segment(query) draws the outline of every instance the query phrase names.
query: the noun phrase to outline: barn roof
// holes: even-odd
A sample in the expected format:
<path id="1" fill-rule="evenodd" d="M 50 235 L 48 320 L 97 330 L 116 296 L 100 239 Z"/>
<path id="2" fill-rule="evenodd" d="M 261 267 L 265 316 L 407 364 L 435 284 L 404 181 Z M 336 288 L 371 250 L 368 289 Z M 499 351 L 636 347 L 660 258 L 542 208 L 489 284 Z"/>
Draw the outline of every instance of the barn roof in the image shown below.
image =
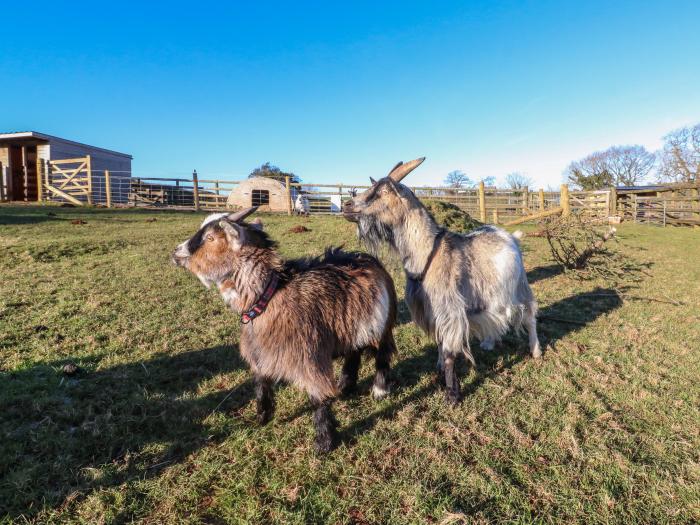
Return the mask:
<path id="1" fill-rule="evenodd" d="M 20 140 L 30 140 L 32 139 L 49 142 L 53 140 L 59 140 L 71 144 L 81 146 L 100 151 L 133 159 L 131 155 L 82 143 L 34 131 L 23 131 L 21 132 L 16 132 L 0 133 L 0 143 Z"/>

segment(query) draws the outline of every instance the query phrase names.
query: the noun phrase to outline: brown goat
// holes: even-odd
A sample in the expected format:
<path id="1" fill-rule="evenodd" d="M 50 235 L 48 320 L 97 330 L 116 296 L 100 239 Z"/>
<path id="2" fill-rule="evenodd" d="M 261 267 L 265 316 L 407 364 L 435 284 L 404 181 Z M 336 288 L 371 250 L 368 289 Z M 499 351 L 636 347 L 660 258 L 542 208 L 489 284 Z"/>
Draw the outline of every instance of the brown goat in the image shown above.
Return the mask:
<path id="1" fill-rule="evenodd" d="M 376 371 L 372 393 L 376 398 L 388 394 L 388 377 L 391 356 L 396 349 L 392 331 L 396 316 L 396 295 L 392 279 L 379 262 L 370 255 L 332 249 L 320 258 L 283 261 L 275 251 L 275 244 L 262 230 L 262 224 L 239 222 L 257 208 L 252 208 L 233 214 L 211 214 L 193 237 L 179 245 L 172 257 L 175 263 L 190 270 L 209 288 L 214 283 L 231 309 L 243 315 L 240 342 L 240 353 L 250 366 L 255 378 L 258 420 L 263 424 L 269 421 L 274 411 L 273 383 L 283 379 L 307 392 L 315 411 L 316 449 L 323 452 L 331 450 L 336 442 L 335 422 L 331 412 L 331 403 L 339 391 L 348 392 L 356 385 L 362 350 L 369 349 L 375 356 Z M 337 384 L 333 375 L 332 359 L 341 356 L 345 358 L 340 380 Z"/>

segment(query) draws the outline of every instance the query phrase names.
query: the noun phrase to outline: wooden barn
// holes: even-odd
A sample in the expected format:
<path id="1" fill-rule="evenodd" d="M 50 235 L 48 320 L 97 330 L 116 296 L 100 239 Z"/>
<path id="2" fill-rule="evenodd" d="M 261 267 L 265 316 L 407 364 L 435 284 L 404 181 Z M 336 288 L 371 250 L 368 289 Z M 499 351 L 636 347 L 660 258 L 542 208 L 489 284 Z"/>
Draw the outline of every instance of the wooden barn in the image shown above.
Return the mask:
<path id="1" fill-rule="evenodd" d="M 105 183 L 105 171 L 109 172 L 112 203 L 125 203 L 128 199 L 132 156 L 122 153 L 69 140 L 33 131 L 22 132 L 0 133 L 0 199 L 14 201 L 54 200 L 76 202 L 102 203 L 106 202 Z"/>
<path id="2" fill-rule="evenodd" d="M 290 205 L 290 201 L 288 197 L 286 188 L 284 184 L 274 179 L 265 177 L 253 177 L 243 181 L 234 188 L 229 195 L 227 202 L 228 207 L 243 208 L 253 206 L 259 206 L 262 211 L 287 211 Z M 292 203 L 295 196 L 296 191 L 292 189 Z"/>

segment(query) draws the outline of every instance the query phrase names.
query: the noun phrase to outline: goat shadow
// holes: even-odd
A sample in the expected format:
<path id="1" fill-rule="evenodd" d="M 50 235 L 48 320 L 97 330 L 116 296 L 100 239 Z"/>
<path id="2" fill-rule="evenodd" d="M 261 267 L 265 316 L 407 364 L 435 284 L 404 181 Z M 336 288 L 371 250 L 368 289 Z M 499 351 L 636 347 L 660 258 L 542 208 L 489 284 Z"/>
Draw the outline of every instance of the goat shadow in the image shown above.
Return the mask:
<path id="1" fill-rule="evenodd" d="M 80 362 L 87 370 L 69 378 L 63 377 L 59 371 L 66 361 L 59 360 L 12 372 L 0 371 L 1 399 L 5 408 L 0 415 L 0 432 L 3 436 L 3 446 L 0 452 L 0 503 L 0 517 L 30 518 L 45 508 L 55 507 L 71 493 L 86 495 L 95 490 L 157 475 L 161 470 L 204 446 L 222 441 L 239 427 L 248 427 L 254 422 L 244 420 L 239 411 L 255 397 L 250 374 L 232 389 L 224 384 L 218 392 L 199 397 L 195 394 L 201 383 L 214 376 L 246 368 L 235 346 L 219 346 L 175 355 L 159 355 L 147 361 L 127 363 L 91 372 L 99 360 Z M 393 369 L 394 396 L 378 404 L 378 409 L 341 429 L 341 441 L 351 446 L 361 434 L 371 431 L 380 420 L 392 418 L 404 407 L 430 395 L 442 387 L 435 373 L 436 345 L 427 345 L 417 353 L 395 362 Z M 620 306 L 623 302 L 615 290 L 598 288 L 560 300 L 540 310 L 543 316 L 574 317 L 576 324 L 539 322 L 541 343 L 551 344 Z M 467 398 L 486 381 L 513 367 L 527 357 L 527 339 L 509 334 L 494 352 L 477 352 L 478 374 L 465 376 L 466 364 L 460 359 L 459 370 L 463 395 Z M 231 415 L 224 424 L 208 426 L 205 419 L 218 409 Z M 111 464 L 101 479 L 88 479 L 84 473 Z M 362 379 L 357 390 L 362 394 L 370 389 L 371 377 Z M 308 407 L 302 407 L 291 418 L 308 413 Z M 35 459 L 48 457 L 56 459 L 37 465 Z M 427 374 L 434 376 L 428 381 L 422 381 Z M 163 449 L 153 446 L 167 444 Z"/>
<path id="2" fill-rule="evenodd" d="M 420 353 L 397 362 L 393 368 L 398 400 L 387 404 L 383 402 L 382 407 L 365 417 L 354 421 L 342 431 L 342 439 L 347 444 L 353 444 L 361 434 L 370 431 L 381 419 L 391 419 L 404 407 L 437 391 L 442 388 L 435 372 L 437 356 L 436 345 L 429 345 L 424 347 Z M 622 306 L 622 299 L 616 290 L 598 287 L 593 290 L 576 294 L 558 301 L 541 309 L 539 315 L 543 318 L 538 321 L 539 340 L 543 348 L 555 346 L 556 342 Z M 462 393 L 465 400 L 487 381 L 514 367 L 523 360 L 529 358 L 529 349 L 526 336 L 514 334 L 510 332 L 494 350 L 487 352 L 478 350 L 478 344 L 473 342 L 477 364 L 477 374 L 470 380 L 467 375 L 467 364 L 464 359 L 459 359 L 458 370 Z M 426 374 L 433 374 L 433 380 L 418 388 L 414 388 Z M 553 321 L 549 318 L 567 319 L 572 322 Z M 402 390 L 410 390 L 409 395 L 400 395 Z M 367 378 L 364 382 L 369 383 L 372 378 Z"/>
<path id="3" fill-rule="evenodd" d="M 79 363 L 85 369 L 72 376 L 65 376 L 61 371 L 65 360 L 51 362 L 12 372 L 0 371 L 1 393 L 0 434 L 3 440 L 0 455 L 0 517 L 29 518 L 45 508 L 55 507 L 71 493 L 89 494 L 92 490 L 117 485 L 128 480 L 154 476 L 161 470 L 205 445 L 224 440 L 237 425 L 249 426 L 253 421 L 244 421 L 238 413 L 254 396 L 252 381 L 248 378 L 231 389 L 229 384 L 222 384 L 219 391 L 202 396 L 195 395 L 199 385 L 209 378 L 244 368 L 236 346 L 218 346 L 174 355 L 160 355 L 146 361 L 138 361 L 94 371 L 98 360 L 84 360 Z M 205 419 L 219 408 L 233 414 L 224 425 L 207 425 Z M 89 479 L 85 473 L 102 467 L 103 477 L 98 480 Z"/>

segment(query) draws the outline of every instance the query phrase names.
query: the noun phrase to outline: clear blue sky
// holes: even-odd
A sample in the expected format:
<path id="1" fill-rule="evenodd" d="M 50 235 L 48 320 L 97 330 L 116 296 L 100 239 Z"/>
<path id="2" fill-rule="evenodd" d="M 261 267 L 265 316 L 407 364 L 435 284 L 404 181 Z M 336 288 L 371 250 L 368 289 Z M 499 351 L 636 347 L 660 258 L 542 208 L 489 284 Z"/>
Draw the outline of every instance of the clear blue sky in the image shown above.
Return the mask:
<path id="1" fill-rule="evenodd" d="M 93 2 L 32 2 L 31 10 L 20 1 L 3 4 L 0 40 L 0 131 L 36 130 L 133 154 L 135 173 L 143 175 L 183 175 L 195 168 L 203 175 L 241 177 L 266 160 L 296 172 L 307 182 L 356 182 L 383 175 L 397 161 L 427 155 L 428 161 L 406 181 L 412 184 L 438 183 L 450 171 L 459 168 L 475 179 L 521 170 L 541 185 L 558 184 L 567 162 L 613 144 L 639 143 L 655 149 L 663 133 L 700 120 L 700 1 L 683 2 L 392 2 L 375 0 L 371 2 L 235 2 L 230 8 L 207 2 Z"/>

